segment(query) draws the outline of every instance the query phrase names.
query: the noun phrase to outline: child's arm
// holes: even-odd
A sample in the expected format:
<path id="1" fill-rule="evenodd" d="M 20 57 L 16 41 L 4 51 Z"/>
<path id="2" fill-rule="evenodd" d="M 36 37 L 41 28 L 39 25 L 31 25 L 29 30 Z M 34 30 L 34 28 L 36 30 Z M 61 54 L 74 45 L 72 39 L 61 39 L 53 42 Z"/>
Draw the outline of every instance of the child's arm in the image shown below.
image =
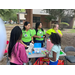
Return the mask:
<path id="1" fill-rule="evenodd" d="M 34 44 L 33 38 L 32 36 L 32 41 L 30 41 Z"/>
<path id="2" fill-rule="evenodd" d="M 20 49 L 20 59 L 24 62 L 22 63 L 27 63 L 29 61 L 26 51 L 24 46 L 23 45 Z"/>
<path id="3" fill-rule="evenodd" d="M 46 53 L 46 57 L 53 61 L 56 61 L 56 52 L 53 51 L 53 58 L 50 58 L 48 53 L 47 55 Z"/>
<path id="4" fill-rule="evenodd" d="M 20 43 L 24 45 L 26 47 L 28 46 L 26 45 L 22 42 L 22 41 L 21 39 L 20 42 Z"/>
<path id="5" fill-rule="evenodd" d="M 41 38 L 41 36 L 34 35 L 35 38 Z"/>

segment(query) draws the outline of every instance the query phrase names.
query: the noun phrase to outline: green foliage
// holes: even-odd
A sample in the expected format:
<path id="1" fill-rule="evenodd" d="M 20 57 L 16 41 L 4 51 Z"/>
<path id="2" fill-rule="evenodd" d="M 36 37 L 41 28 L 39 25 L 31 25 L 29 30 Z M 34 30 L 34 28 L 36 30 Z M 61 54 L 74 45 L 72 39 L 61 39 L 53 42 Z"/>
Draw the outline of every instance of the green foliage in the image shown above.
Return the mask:
<path id="1" fill-rule="evenodd" d="M 61 22 L 60 24 L 63 24 L 69 26 L 69 24 L 65 22 Z"/>
<path id="2" fill-rule="evenodd" d="M 19 12 L 25 12 L 25 9 L 19 9 Z"/>
<path id="3" fill-rule="evenodd" d="M 69 24 L 65 22 L 61 22 L 60 25 L 60 29 L 62 30 L 67 27 L 69 26 Z"/>
<path id="4" fill-rule="evenodd" d="M 50 14 L 51 15 L 44 17 L 46 18 L 46 22 L 49 22 L 53 20 L 56 20 L 57 17 L 55 12 L 57 11 L 54 9 L 43 9 L 47 11 L 46 12 Z"/>
<path id="5" fill-rule="evenodd" d="M 3 20 L 7 20 L 6 21 L 10 19 L 10 20 L 17 21 L 17 14 L 15 13 L 21 12 L 25 12 L 25 9 L 0 9 L 0 16 Z"/>
<path id="6" fill-rule="evenodd" d="M 50 14 L 50 15 L 45 18 L 49 21 L 52 21 L 54 19 L 55 20 L 58 16 L 59 19 L 63 19 L 61 18 L 65 17 L 65 10 L 67 12 L 66 16 L 68 13 L 68 11 L 71 9 L 43 9 L 47 11 L 46 12 Z"/>
<path id="7" fill-rule="evenodd" d="M 75 33 L 75 29 L 71 29 L 67 32 L 70 33 Z"/>

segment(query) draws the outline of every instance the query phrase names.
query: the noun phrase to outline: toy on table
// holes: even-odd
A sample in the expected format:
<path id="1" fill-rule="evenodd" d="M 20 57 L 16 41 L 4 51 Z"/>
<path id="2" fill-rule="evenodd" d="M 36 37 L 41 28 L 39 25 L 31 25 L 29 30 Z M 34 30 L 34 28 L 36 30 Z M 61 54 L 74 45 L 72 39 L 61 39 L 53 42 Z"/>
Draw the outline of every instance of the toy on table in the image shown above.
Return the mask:
<path id="1" fill-rule="evenodd" d="M 36 53 L 40 53 L 39 48 L 36 52 Z"/>
<path id="2" fill-rule="evenodd" d="M 26 46 L 29 48 L 25 50 L 28 52 L 32 52 L 33 47 L 34 49 L 34 44 L 30 43 L 30 46 Z"/>
<path id="3" fill-rule="evenodd" d="M 45 55 L 49 53 L 49 51 L 47 49 L 46 51 L 43 51 L 40 53 Z"/>
<path id="4" fill-rule="evenodd" d="M 36 51 L 32 51 L 32 54 L 36 53 L 34 52 Z"/>
<path id="5" fill-rule="evenodd" d="M 31 55 L 31 52 L 27 53 L 30 55 Z"/>
<path id="6" fill-rule="evenodd" d="M 41 53 L 42 49 L 43 48 L 34 48 L 36 54 L 37 53 Z"/>
<path id="7" fill-rule="evenodd" d="M 41 48 L 41 43 L 34 43 L 35 54 L 36 53 L 40 53 L 40 49 L 38 48 Z M 36 48 L 36 49 L 35 50 L 35 48 Z"/>

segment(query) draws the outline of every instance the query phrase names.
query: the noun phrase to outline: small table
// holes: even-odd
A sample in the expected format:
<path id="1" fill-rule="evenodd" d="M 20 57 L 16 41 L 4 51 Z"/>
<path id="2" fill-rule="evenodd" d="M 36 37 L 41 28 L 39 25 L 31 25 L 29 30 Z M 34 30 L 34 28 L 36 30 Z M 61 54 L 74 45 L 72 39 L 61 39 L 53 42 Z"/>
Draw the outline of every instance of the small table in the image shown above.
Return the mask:
<path id="1" fill-rule="evenodd" d="M 36 54 L 38 53 L 34 54 L 28 55 L 28 58 L 34 58 L 45 57 L 46 55 L 40 53 Z M 66 52 L 65 54 L 61 49 L 60 56 L 66 56 Z"/>
<path id="2" fill-rule="evenodd" d="M 28 58 L 34 58 L 45 57 L 46 55 L 40 53 L 38 54 L 34 54 L 28 55 Z"/>

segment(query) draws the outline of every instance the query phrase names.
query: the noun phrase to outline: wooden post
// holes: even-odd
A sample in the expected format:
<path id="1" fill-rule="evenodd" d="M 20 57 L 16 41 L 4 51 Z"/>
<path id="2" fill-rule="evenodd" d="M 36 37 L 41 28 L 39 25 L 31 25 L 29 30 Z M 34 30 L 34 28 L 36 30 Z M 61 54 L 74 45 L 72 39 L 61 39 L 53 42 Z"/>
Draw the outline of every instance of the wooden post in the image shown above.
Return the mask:
<path id="1" fill-rule="evenodd" d="M 31 9 L 26 9 L 26 13 L 27 13 L 26 17 L 26 21 L 30 22 L 31 26 L 32 29 L 33 25 L 33 10 Z"/>
<path id="2" fill-rule="evenodd" d="M 48 24 L 48 28 L 51 28 L 51 22 L 52 24 L 51 20 Z"/>

